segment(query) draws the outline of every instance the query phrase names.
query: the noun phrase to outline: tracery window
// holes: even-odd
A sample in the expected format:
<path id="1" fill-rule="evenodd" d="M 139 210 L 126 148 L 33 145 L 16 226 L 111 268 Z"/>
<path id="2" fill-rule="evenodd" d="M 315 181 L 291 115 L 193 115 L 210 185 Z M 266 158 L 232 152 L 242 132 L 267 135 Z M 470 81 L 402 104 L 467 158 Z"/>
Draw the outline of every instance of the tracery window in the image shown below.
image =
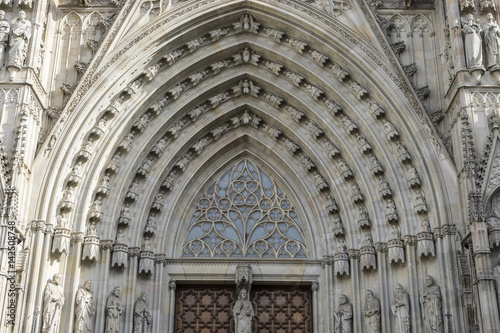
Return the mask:
<path id="1" fill-rule="evenodd" d="M 290 200 L 274 180 L 267 175 L 253 163 L 246 159 L 232 167 L 210 186 L 199 201 L 197 206 L 192 216 L 187 238 L 183 248 L 183 257 L 252 257 L 275 258 L 307 258 L 307 250 L 303 240 L 303 232 L 300 226 L 299 218 Z"/>

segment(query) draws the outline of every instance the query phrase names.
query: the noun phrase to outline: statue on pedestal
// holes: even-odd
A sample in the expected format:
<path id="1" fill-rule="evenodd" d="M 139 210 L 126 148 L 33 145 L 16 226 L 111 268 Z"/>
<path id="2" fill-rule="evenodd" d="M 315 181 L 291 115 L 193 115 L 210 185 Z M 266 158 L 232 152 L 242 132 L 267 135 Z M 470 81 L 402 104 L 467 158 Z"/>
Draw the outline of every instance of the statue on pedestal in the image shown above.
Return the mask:
<path id="1" fill-rule="evenodd" d="M 74 333 L 90 333 L 92 330 L 92 320 L 95 314 L 95 303 L 93 299 L 93 295 L 91 291 L 92 285 L 92 281 L 87 279 L 84 283 L 84 288 L 79 288 L 76 294 L 75 305 L 75 316 Z"/>
<path id="2" fill-rule="evenodd" d="M 136 302 L 134 306 L 134 328 L 133 333 L 139 333 L 146 332 L 147 328 L 151 323 L 152 317 L 146 303 L 147 297 L 147 293 L 142 292 L 140 298 Z"/>
<path id="3" fill-rule="evenodd" d="M 404 292 L 402 284 L 397 283 L 395 286 L 395 292 L 393 301 L 391 307 L 392 312 L 397 318 L 398 333 L 410 333 L 410 302 L 408 293 Z"/>
<path id="4" fill-rule="evenodd" d="M 2 10 L 0 10 L 0 67 L 3 66 L 6 50 L 7 49 L 10 30 L 10 24 L 4 19 L 5 17 L 5 12 Z"/>
<path id="5" fill-rule="evenodd" d="M 239 292 L 238 299 L 235 304 L 233 308 L 233 314 L 235 322 L 235 333 L 253 333 L 251 328 L 252 324 L 252 319 L 254 315 L 254 310 L 252 304 L 248 298 L 248 292 L 246 288 L 242 288 Z"/>
<path id="6" fill-rule="evenodd" d="M 61 310 L 65 300 L 61 283 L 61 274 L 54 274 L 51 281 L 47 283 L 44 293 L 43 301 L 43 316 L 42 333 L 59 333 L 59 323 L 61 314 Z"/>
<path id="7" fill-rule="evenodd" d="M 420 299 L 422 305 L 424 324 L 427 333 L 443 333 L 442 312 L 442 301 L 440 287 L 434 284 L 434 280 L 429 274 L 425 279 L 426 285 Z"/>
<path id="8" fill-rule="evenodd" d="M 24 65 L 24 63 L 27 53 L 28 43 L 32 33 L 31 28 L 31 22 L 26 19 L 26 13 L 21 10 L 18 15 L 18 17 L 12 26 L 11 35 L 9 57 L 9 65 L 20 68 Z"/>
<path id="9" fill-rule="evenodd" d="M 342 294 L 339 298 L 339 306 L 337 312 L 334 312 L 335 322 L 335 333 L 352 333 L 352 322 L 353 312 L 352 305 L 349 303 L 346 295 Z M 342 325 L 342 331 L 339 329 Z"/>
<path id="10" fill-rule="evenodd" d="M 364 312 L 366 329 L 366 333 L 381 333 L 381 325 L 380 321 L 381 317 L 380 311 L 381 311 L 379 299 L 375 297 L 372 290 L 367 290 L 366 293 Z"/>
<path id="11" fill-rule="evenodd" d="M 115 286 L 111 295 L 107 297 L 106 306 L 106 326 L 105 333 L 120 333 L 121 320 L 121 316 L 123 312 L 123 306 L 121 298 L 121 289 L 119 286 Z"/>

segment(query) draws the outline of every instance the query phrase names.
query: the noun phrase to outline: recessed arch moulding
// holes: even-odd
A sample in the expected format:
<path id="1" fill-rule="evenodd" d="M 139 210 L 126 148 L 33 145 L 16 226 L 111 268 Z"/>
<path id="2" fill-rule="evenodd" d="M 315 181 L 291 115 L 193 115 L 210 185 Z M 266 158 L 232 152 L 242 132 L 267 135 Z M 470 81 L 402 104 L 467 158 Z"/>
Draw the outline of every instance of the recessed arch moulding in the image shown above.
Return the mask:
<path id="1" fill-rule="evenodd" d="M 230 2 L 209 2 L 191 10 L 188 21 L 179 8 L 128 34 L 129 38 L 118 41 L 97 66 L 85 95 L 73 96 L 53 133 L 58 138 L 52 148 L 45 144 L 35 162 L 34 193 L 39 193 L 32 206 L 31 217 L 52 222 L 57 230 L 68 229 L 73 239 L 70 245 L 55 236 L 41 273 L 45 278 L 62 271 L 67 302 L 63 310 L 71 318 L 75 289 L 87 278 L 98 281 L 99 295 L 108 295 L 114 285 L 123 285 L 127 316 L 122 319 L 130 326 L 134 300 L 145 290 L 152 295 L 151 306 L 155 314 L 153 331 L 174 323 L 170 318 L 159 314 L 172 312 L 172 291 L 167 286 L 171 279 L 180 283 L 208 281 L 223 283 L 233 281 L 237 261 L 250 261 L 258 283 L 282 281 L 310 284 L 317 281 L 324 292 L 315 296 L 318 331 L 333 330 L 331 315 L 341 294 L 347 294 L 354 307 L 357 328 L 361 328 L 364 289 L 372 288 L 383 303 L 383 311 L 388 311 L 394 283 L 400 283 L 415 296 L 423 292 L 423 276 L 432 274 L 442 289 L 447 308 L 461 321 L 458 301 L 448 297 L 457 283 L 442 267 L 455 256 L 454 244 L 433 236 L 453 219 L 456 203 L 450 202 L 448 192 L 456 189 L 455 171 L 414 94 L 408 94 L 408 82 L 383 51 L 384 41 L 371 44 L 365 41 L 378 35 L 362 15 L 363 29 L 353 30 L 339 20 L 334 20 L 298 1 L 289 5 L 274 1 Z M 303 228 L 307 257 L 295 259 L 275 258 L 188 258 L 182 252 L 193 212 L 207 186 L 244 158 L 253 162 L 281 186 L 296 209 Z M 104 305 L 99 305 L 94 325 L 99 332 L 104 324 Z M 388 315 L 383 324 L 389 330 L 395 324 Z M 416 297 L 411 306 L 417 314 L 419 307 Z M 68 330 L 73 324 L 69 321 L 61 324 Z"/>

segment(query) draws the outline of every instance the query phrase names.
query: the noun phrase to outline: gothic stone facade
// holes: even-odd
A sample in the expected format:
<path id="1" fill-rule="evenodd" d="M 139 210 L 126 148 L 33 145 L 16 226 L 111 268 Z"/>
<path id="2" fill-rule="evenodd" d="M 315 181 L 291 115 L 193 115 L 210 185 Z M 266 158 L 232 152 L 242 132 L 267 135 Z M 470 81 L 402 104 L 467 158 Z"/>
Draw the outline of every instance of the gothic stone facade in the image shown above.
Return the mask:
<path id="1" fill-rule="evenodd" d="M 308 303 L 284 330 L 307 332 L 500 332 L 499 298 L 500 284 L 500 105 L 500 2 L 492 0 L 0 0 L 0 28 L 0 201 L 0 332 L 278 332 L 277 326 L 266 325 L 266 312 L 255 305 L 269 285 L 283 295 L 295 295 Z M 190 316 L 175 316 L 186 292 L 196 299 L 204 287 L 214 300 L 229 297 L 234 302 L 206 327 L 182 322 Z"/>

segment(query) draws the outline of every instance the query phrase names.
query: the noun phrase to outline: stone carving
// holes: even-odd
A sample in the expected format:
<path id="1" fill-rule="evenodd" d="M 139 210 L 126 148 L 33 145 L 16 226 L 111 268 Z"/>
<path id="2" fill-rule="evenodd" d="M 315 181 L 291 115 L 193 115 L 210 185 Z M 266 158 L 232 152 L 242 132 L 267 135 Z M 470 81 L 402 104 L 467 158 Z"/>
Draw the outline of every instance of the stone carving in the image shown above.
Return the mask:
<path id="1" fill-rule="evenodd" d="M 89 216 L 90 220 L 96 221 L 100 221 L 102 217 L 102 202 L 100 196 L 98 196 L 94 201 L 91 206 L 90 212 Z"/>
<path id="2" fill-rule="evenodd" d="M 420 182 L 419 176 L 416 169 L 414 167 L 410 165 L 407 170 L 407 181 L 410 188 L 416 188 L 420 187 L 421 183 Z"/>
<path id="3" fill-rule="evenodd" d="M 156 232 L 157 220 L 156 215 L 157 214 L 153 213 L 149 215 L 144 232 L 148 234 L 153 234 Z"/>
<path id="4" fill-rule="evenodd" d="M 487 67 L 490 71 L 499 70 L 500 68 L 500 32 L 498 24 L 493 19 L 493 15 L 489 12 L 486 17 L 487 19 L 487 23 L 483 25 L 484 37 L 485 47 L 486 53 Z"/>
<path id="5" fill-rule="evenodd" d="M 305 43 L 298 40 L 292 38 L 288 38 L 286 41 L 289 45 L 296 49 L 299 53 L 303 54 L 304 50 L 306 49 L 308 45 Z"/>
<path id="6" fill-rule="evenodd" d="M 352 329 L 353 309 L 352 304 L 349 303 L 346 295 L 342 294 L 339 297 L 339 304 L 338 311 L 334 312 L 335 324 L 335 333 L 352 333 Z"/>
<path id="7" fill-rule="evenodd" d="M 424 291 L 420 298 L 422 306 L 423 319 L 425 328 L 427 332 L 432 333 L 443 333 L 442 310 L 442 303 L 440 287 L 434 284 L 434 280 L 432 276 L 428 275 L 425 279 L 425 284 Z"/>
<path id="8" fill-rule="evenodd" d="M 269 61 L 266 61 L 263 66 L 272 72 L 277 75 L 280 75 L 280 72 L 283 67 L 281 64 Z"/>
<path id="9" fill-rule="evenodd" d="M 379 193 L 382 198 L 385 199 L 392 197 L 392 191 L 390 188 L 389 183 L 386 177 L 384 176 L 380 176 L 378 179 L 378 181 L 380 189 Z"/>
<path id="10" fill-rule="evenodd" d="M 213 42 L 218 41 L 218 40 L 228 34 L 228 29 L 215 29 L 217 30 L 209 31 L 209 34 Z"/>
<path id="11" fill-rule="evenodd" d="M 122 267 L 127 268 L 128 252 L 128 246 L 126 245 L 125 234 L 123 229 L 118 229 L 114 246 L 113 247 L 112 258 L 111 267 Z"/>
<path id="12" fill-rule="evenodd" d="M 364 240 L 363 241 L 362 246 L 360 252 L 360 261 L 361 269 L 364 270 L 373 270 L 377 269 L 376 261 L 375 250 L 372 237 L 369 233 L 367 233 Z"/>
<path id="13" fill-rule="evenodd" d="M 324 139 L 324 142 L 326 146 L 328 151 L 328 155 L 332 158 L 335 158 L 340 156 L 340 151 L 336 145 L 331 141 L 327 139 Z"/>
<path id="14" fill-rule="evenodd" d="M 233 26 L 236 34 L 244 31 L 247 31 L 253 33 L 258 34 L 258 30 L 260 26 L 260 24 L 255 22 L 253 16 L 249 14 L 246 14 L 242 15 L 239 22 L 233 23 Z"/>
<path id="15" fill-rule="evenodd" d="M 145 177 L 148 175 L 154 160 L 151 156 L 148 156 L 144 161 L 141 167 L 140 166 L 136 173 L 141 176 Z"/>
<path id="16" fill-rule="evenodd" d="M 100 119 L 99 120 L 95 126 L 94 126 L 90 132 L 90 135 L 94 137 L 95 138 L 101 138 L 104 133 L 106 129 L 106 120 L 104 117 Z"/>
<path id="17" fill-rule="evenodd" d="M 63 92 L 63 93 L 67 95 L 71 95 L 75 89 L 76 87 L 75 85 L 69 84 L 65 82 L 63 82 L 60 87 L 60 88 Z"/>
<path id="18" fill-rule="evenodd" d="M 361 99 L 367 96 L 368 94 L 367 90 L 363 88 L 360 84 L 354 81 L 352 81 L 350 85 L 350 87 L 358 98 Z"/>
<path id="19" fill-rule="evenodd" d="M 317 191 L 322 191 L 328 189 L 329 187 L 329 186 L 325 179 L 322 175 L 317 172 L 314 172 L 314 176 L 316 187 L 319 190 Z"/>
<path id="20" fill-rule="evenodd" d="M 384 119 L 383 121 L 384 125 L 384 127 L 387 139 L 390 141 L 392 141 L 398 138 L 399 138 L 399 133 L 396 129 L 394 125 L 389 121 Z"/>
<path id="21" fill-rule="evenodd" d="M 135 302 L 134 309 L 133 333 L 139 333 L 146 332 L 152 320 L 152 316 L 150 311 L 146 303 L 148 295 L 144 292 L 142 292 L 138 300 Z"/>
<path id="22" fill-rule="evenodd" d="M 236 268 L 235 277 L 235 282 L 237 285 L 242 284 L 252 284 L 252 269 L 250 265 L 246 264 L 239 264 Z"/>
<path id="23" fill-rule="evenodd" d="M 341 173 L 343 178 L 347 180 L 348 179 L 352 178 L 354 176 L 350 168 L 347 164 L 343 159 L 340 159 L 337 163 L 337 165 Z"/>
<path id="24" fill-rule="evenodd" d="M 232 87 L 233 93 L 235 97 L 240 95 L 243 94 L 250 94 L 251 96 L 258 97 L 259 91 L 262 89 L 259 87 L 254 85 L 253 81 L 245 79 L 246 80 L 241 80 L 237 86 Z"/>
<path id="25" fill-rule="evenodd" d="M 18 17 L 12 26 L 11 33 L 9 56 L 9 62 L 8 67 L 15 67 L 19 70 L 24 64 L 27 53 L 29 39 L 31 38 L 32 31 L 31 22 L 26 19 L 26 13 L 22 10 L 18 12 Z"/>
<path id="26" fill-rule="evenodd" d="M 199 155 L 203 150 L 209 143 L 209 139 L 205 137 L 195 143 L 192 147 L 193 150 Z"/>
<path id="27" fill-rule="evenodd" d="M 264 31 L 268 37 L 272 38 L 273 39 L 277 42 L 281 42 L 281 40 L 284 34 L 284 32 L 280 31 L 270 28 L 265 28 Z"/>
<path id="28" fill-rule="evenodd" d="M 186 47 L 188 48 L 191 53 L 193 52 L 197 49 L 202 46 L 207 42 L 205 37 L 200 37 L 186 43 Z"/>
<path id="29" fill-rule="evenodd" d="M 75 301 L 75 316 L 74 333 L 90 333 L 92 330 L 92 321 L 95 314 L 95 303 L 93 299 L 93 295 L 91 291 L 92 285 L 92 281 L 87 279 L 84 283 L 84 288 L 79 288 L 76 294 Z"/>
<path id="30" fill-rule="evenodd" d="M 388 248 L 388 254 L 389 262 L 394 264 L 405 263 L 405 257 L 404 252 L 403 241 L 401 240 L 401 236 L 400 229 L 398 225 L 392 225 L 389 239 Z"/>
<path id="31" fill-rule="evenodd" d="M 414 210 L 416 214 L 423 214 L 427 212 L 427 208 L 425 199 L 424 192 L 422 191 L 417 191 L 416 195 L 415 196 L 415 205 Z"/>
<path id="32" fill-rule="evenodd" d="M 301 150 L 300 146 L 296 144 L 296 143 L 289 139 L 285 137 L 283 139 L 285 145 L 288 149 L 289 151 L 292 155 Z"/>
<path id="33" fill-rule="evenodd" d="M 375 297 L 372 290 L 367 290 L 366 293 L 365 304 L 364 308 L 365 324 L 367 333 L 381 333 L 381 323 L 380 321 L 381 317 L 381 313 L 380 303 L 379 299 Z"/>
<path id="34" fill-rule="evenodd" d="M 336 76 L 342 83 L 350 77 L 350 74 L 341 67 L 336 63 L 333 63 L 330 67 L 330 69 Z"/>
<path id="35" fill-rule="evenodd" d="M 368 102 L 372 115 L 377 119 L 385 115 L 385 111 L 375 100 L 371 99 L 370 98 Z"/>
<path id="36" fill-rule="evenodd" d="M 292 119 L 299 123 L 301 119 L 305 116 L 304 113 L 295 108 L 296 107 L 291 106 L 287 105 L 289 106 L 285 106 L 285 110 L 291 114 L 289 115 L 293 118 Z"/>
<path id="37" fill-rule="evenodd" d="M 52 253 L 57 254 L 61 254 L 64 252 L 69 255 L 70 243 L 71 239 L 69 225 L 68 221 L 64 215 L 58 215 L 56 218 L 57 222 L 54 233 L 54 236 L 52 246 Z"/>
<path id="38" fill-rule="evenodd" d="M 84 143 L 81 149 L 78 154 L 78 158 L 82 160 L 83 161 L 87 161 L 90 157 L 92 154 L 92 150 L 94 142 L 90 139 Z"/>
<path id="39" fill-rule="evenodd" d="M 158 63 L 157 64 L 149 66 L 143 73 L 149 81 L 152 81 L 160 70 L 162 64 Z"/>
<path id="40" fill-rule="evenodd" d="M 275 140 L 277 140 L 282 133 L 282 132 L 275 127 L 275 126 L 267 124 L 264 124 L 263 127 L 270 136 Z"/>
<path id="41" fill-rule="evenodd" d="M 120 333 L 121 321 L 121 316 L 124 310 L 124 307 L 121 298 L 121 290 L 120 286 L 115 286 L 110 296 L 108 296 L 106 303 L 106 310 L 105 308 L 106 320 L 105 333 Z"/>
<path id="42" fill-rule="evenodd" d="M 138 189 L 139 183 L 137 179 L 134 179 L 134 180 L 129 187 L 128 191 L 126 195 L 126 199 L 133 201 L 137 200 L 138 196 Z"/>
<path id="43" fill-rule="evenodd" d="M 359 207 L 358 218 L 358 224 L 360 228 L 369 228 L 371 224 L 370 221 L 369 214 L 367 209 L 365 205 Z"/>
<path id="44" fill-rule="evenodd" d="M 160 191 L 155 197 L 154 201 L 151 207 L 151 209 L 158 210 L 156 211 L 161 211 L 163 210 L 164 192 L 162 191 Z"/>
<path id="45" fill-rule="evenodd" d="M 154 256 L 152 249 L 151 241 L 149 237 L 144 237 L 142 251 L 140 252 L 139 265 L 139 273 L 150 274 L 154 274 L 155 269 Z"/>
<path id="46" fill-rule="evenodd" d="M 162 187 L 168 190 L 170 190 L 174 187 L 174 183 L 178 176 L 178 174 L 176 170 L 172 170 L 168 175 L 164 182 L 162 183 Z"/>
<path id="47" fill-rule="evenodd" d="M 379 160 L 372 154 L 371 153 L 368 157 L 368 159 L 370 163 L 370 167 L 372 175 L 376 176 L 380 174 L 384 171 L 382 166 Z"/>
<path id="48" fill-rule="evenodd" d="M 203 104 L 204 105 L 200 105 L 187 112 L 187 114 L 191 119 L 192 121 L 196 121 L 200 115 L 206 112 L 208 108 L 207 107 L 207 106 Z"/>
<path id="49" fill-rule="evenodd" d="M 163 109 L 169 102 L 170 101 L 168 96 L 163 96 L 150 105 L 149 110 L 152 110 L 156 115 L 160 114 L 160 113 Z"/>
<path id="50" fill-rule="evenodd" d="M 283 101 L 283 99 L 271 93 L 266 93 L 264 96 L 272 105 L 278 108 L 279 108 L 281 104 Z"/>
<path id="51" fill-rule="evenodd" d="M 4 65 L 5 56 L 8 44 L 10 29 L 10 24 L 5 19 L 5 12 L 2 10 L 0 10 L 0 67 Z"/>
<path id="52" fill-rule="evenodd" d="M 132 145 L 134 138 L 134 134 L 135 133 L 131 132 L 126 135 L 126 136 L 120 143 L 118 147 L 119 148 L 126 152 L 129 152 L 132 147 Z"/>
<path id="53" fill-rule="evenodd" d="M 183 52 L 181 51 L 183 50 L 175 50 L 163 57 L 166 61 L 167 61 L 168 65 L 172 65 L 176 60 L 177 59 L 181 57 Z"/>
<path id="54" fill-rule="evenodd" d="M 359 132 L 357 133 L 356 134 L 356 140 L 357 140 L 360 152 L 364 154 L 371 151 L 372 149 L 371 145 L 370 145 L 366 139 L 365 135 Z"/>
<path id="55" fill-rule="evenodd" d="M 63 292 L 63 287 L 59 284 L 61 284 L 61 274 L 54 274 L 50 282 L 48 282 L 44 291 L 43 300 L 43 310 L 42 329 L 42 333 L 59 333 L 59 323 L 61 315 L 61 310 L 64 303 L 65 298 Z"/>
<path id="56" fill-rule="evenodd" d="M 402 284 L 397 283 L 394 288 L 394 298 L 391 307 L 392 313 L 396 316 L 397 320 L 398 333 L 410 333 L 410 299 L 408 293 L 404 292 Z"/>
<path id="57" fill-rule="evenodd" d="M 229 96 L 230 95 L 226 92 L 223 92 L 213 97 L 209 98 L 210 104 L 211 102 L 212 107 L 216 107 L 227 100 L 228 100 Z"/>
<path id="58" fill-rule="evenodd" d="M 230 61 L 226 60 L 221 60 L 223 61 L 219 61 L 211 65 L 210 66 L 214 74 L 218 74 L 219 73 L 224 69 L 228 68 L 230 64 Z"/>
<path id="59" fill-rule="evenodd" d="M 344 227 L 343 226 L 342 221 L 339 215 L 335 215 L 332 221 L 333 227 L 332 229 L 336 237 L 340 237 L 345 235 Z"/>
<path id="60" fill-rule="evenodd" d="M 320 129 L 316 124 L 316 123 L 311 120 L 307 120 L 306 123 L 307 128 L 314 139 L 317 139 L 324 134 L 323 130 Z"/>
<path id="61" fill-rule="evenodd" d="M 131 96 L 139 92 L 139 91 L 143 84 L 143 80 L 142 77 L 131 82 L 124 90 L 125 93 Z"/>
<path id="62" fill-rule="evenodd" d="M 464 36 L 464 43 L 467 65 L 469 71 L 480 70 L 484 71 L 484 68 L 482 64 L 482 40 L 481 36 L 482 30 L 479 24 L 475 23 L 473 15 L 469 14 L 466 19 L 462 19 L 462 25 L 463 27 L 462 32 Z"/>
<path id="63" fill-rule="evenodd" d="M 185 83 L 181 82 L 168 91 L 174 99 L 175 99 L 179 98 L 182 93 L 188 88 L 188 85 Z"/>
<path id="64" fill-rule="evenodd" d="M 299 88 L 300 84 L 304 79 L 304 77 L 292 71 L 288 70 L 286 70 L 284 74 L 285 74 L 285 77 L 295 85 Z"/>
<path id="65" fill-rule="evenodd" d="M 327 204 L 326 206 L 327 210 L 330 214 L 337 213 L 339 212 L 339 208 L 337 203 L 334 197 L 331 193 L 328 193 L 326 196 Z"/>
<path id="66" fill-rule="evenodd" d="M 326 98 L 325 97 L 324 101 L 329 111 L 332 115 L 337 116 L 342 110 L 342 108 L 336 103 L 333 100 Z"/>
<path id="67" fill-rule="evenodd" d="M 195 86 L 208 76 L 208 72 L 204 70 L 202 71 L 196 72 L 196 73 L 189 76 L 189 80 L 190 79 L 193 86 Z"/>
<path id="68" fill-rule="evenodd" d="M 435 256 L 435 249 L 434 245 L 433 236 L 428 219 L 425 216 L 422 221 L 422 225 L 420 231 L 417 236 L 417 252 L 420 257 L 424 256 L 433 257 Z"/>
<path id="69" fill-rule="evenodd" d="M 396 206 L 394 201 L 389 199 L 386 205 L 386 221 L 389 223 L 393 223 L 398 221 L 399 219 L 397 212 Z"/>
<path id="70" fill-rule="evenodd" d="M 235 324 L 235 333 L 252 333 L 252 319 L 254 315 L 254 310 L 251 302 L 248 298 L 248 291 L 246 288 L 242 288 L 239 292 L 238 299 L 235 304 L 232 311 L 233 313 Z"/>
<path id="71" fill-rule="evenodd" d="M 84 241 L 82 255 L 82 260 L 96 261 L 99 259 L 100 251 L 100 242 L 97 236 L 97 232 L 96 228 L 95 223 L 91 223 L 88 228 L 86 238 L 85 236 Z"/>
<path id="72" fill-rule="evenodd" d="M 188 152 L 188 153 L 184 155 L 180 158 L 175 165 L 177 167 L 180 169 L 184 172 L 189 164 L 193 157 L 192 153 Z"/>
<path id="73" fill-rule="evenodd" d="M 151 151 L 154 154 L 159 157 L 160 156 L 162 155 L 164 151 L 168 144 L 166 139 L 163 136 L 153 147 Z"/>
<path id="74" fill-rule="evenodd" d="M 305 153 L 301 152 L 298 156 L 304 168 L 308 171 L 309 171 L 316 168 L 316 166 L 309 157 Z"/>
<path id="75" fill-rule="evenodd" d="M 415 90 L 416 94 L 420 101 L 424 101 L 429 96 L 431 92 L 428 86 L 423 86 L 425 87 L 417 88 Z"/>
<path id="76" fill-rule="evenodd" d="M 418 70 L 418 65 L 417 67 L 416 63 L 414 63 L 407 65 L 403 66 L 403 71 L 404 71 L 406 76 L 411 79 Z M 444 29 L 447 30 L 449 29 Z"/>
<path id="77" fill-rule="evenodd" d="M 315 86 L 309 84 L 305 84 L 305 88 L 308 93 L 316 100 L 318 100 L 324 93 L 324 92 Z"/>
<path id="78" fill-rule="evenodd" d="M 349 258 L 347 252 L 347 248 L 345 240 L 342 238 L 338 238 L 336 246 L 336 252 L 334 256 L 334 276 L 349 276 L 350 272 L 349 265 Z"/>
<path id="79" fill-rule="evenodd" d="M 63 212 L 67 212 L 72 210 L 74 206 L 73 199 L 74 201 L 74 193 L 71 187 L 67 187 L 64 192 L 61 204 L 61 211 Z"/>
<path id="80" fill-rule="evenodd" d="M 257 66 L 259 61 L 260 61 L 261 56 L 253 52 L 247 48 L 244 48 L 241 52 L 235 55 L 233 55 L 233 60 L 236 66 L 237 65 L 244 63 L 250 63 L 253 65 Z"/>
<path id="81" fill-rule="evenodd" d="M 358 130 L 358 128 L 356 124 L 347 116 L 346 115 L 342 115 L 341 117 L 341 121 L 347 132 L 351 134 L 352 133 Z"/>
<path id="82" fill-rule="evenodd" d="M 486 12 L 488 11 L 495 12 L 496 8 L 495 2 L 491 0 L 480 0 L 479 3 L 480 8 L 481 12 Z"/>
<path id="83" fill-rule="evenodd" d="M 404 41 L 400 41 L 395 43 L 390 44 L 391 47 L 394 53 L 399 57 L 402 52 L 406 49 L 406 45 Z"/>
<path id="84" fill-rule="evenodd" d="M 68 179 L 68 186 L 76 186 L 80 183 L 81 179 L 82 167 L 82 161 L 77 161 L 77 162 L 73 167 L 72 171 L 69 176 Z"/>
<path id="85" fill-rule="evenodd" d="M 363 196 L 359 187 L 356 183 L 353 183 L 351 186 L 351 198 L 354 204 L 355 203 L 359 203 L 364 201 L 364 200 Z"/>
<path id="86" fill-rule="evenodd" d="M 329 59 L 327 56 L 315 50 L 311 50 L 309 51 L 312 57 L 319 65 L 323 67 L 324 65 Z"/>
<path id="87" fill-rule="evenodd" d="M 114 154 L 111 160 L 107 165 L 106 168 L 106 173 L 112 174 L 116 174 L 120 166 L 120 162 L 121 156 L 120 152 L 116 152 L 118 153 Z"/>
<path id="88" fill-rule="evenodd" d="M 397 152 L 399 161 L 402 163 L 410 162 L 411 161 L 411 157 L 406 147 L 402 141 L 399 141 L 396 143 L 397 147 Z"/>

